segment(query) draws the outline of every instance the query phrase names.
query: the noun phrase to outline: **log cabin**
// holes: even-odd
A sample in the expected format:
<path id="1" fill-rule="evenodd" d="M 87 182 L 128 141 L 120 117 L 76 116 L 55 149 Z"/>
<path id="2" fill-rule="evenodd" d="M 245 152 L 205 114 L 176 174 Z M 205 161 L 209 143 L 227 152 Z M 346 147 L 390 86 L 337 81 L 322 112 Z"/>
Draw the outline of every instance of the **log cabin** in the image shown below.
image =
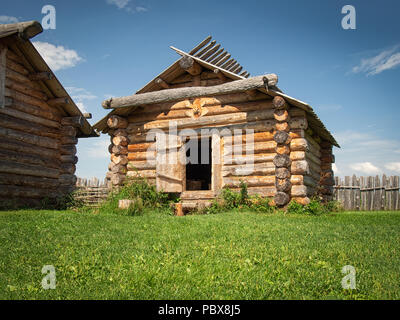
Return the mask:
<path id="1" fill-rule="evenodd" d="M 334 159 L 332 148 L 339 145 L 309 105 L 285 94 L 277 87 L 278 77 L 274 74 L 251 77 L 231 55 L 209 37 L 187 53 L 171 46 L 181 57 L 168 68 L 132 95 L 105 100 L 102 105 L 111 112 L 93 126 L 97 131 L 109 134 L 111 141 L 109 148 L 111 159 L 107 176 L 110 187 L 121 186 L 128 177 L 144 177 L 161 191 L 179 194 L 184 209 L 207 205 L 225 186 L 238 191 L 242 181 L 247 184 L 249 193 L 272 198 L 277 206 L 284 207 L 292 200 L 306 205 L 312 196 L 320 195 L 325 200 L 332 199 L 334 180 L 332 166 Z"/>
<path id="2" fill-rule="evenodd" d="M 90 114 L 83 115 L 31 42 L 31 38 L 42 32 L 42 26 L 37 21 L 30 21 L 13 24 L 6 24 L 0 25 L 0 207 L 23 206 L 40 206 L 45 198 L 50 203 L 56 199 L 61 198 L 73 190 L 76 182 L 75 171 L 75 166 L 78 160 L 76 156 L 76 146 L 78 138 L 99 136 L 85 118 L 90 118 Z"/>

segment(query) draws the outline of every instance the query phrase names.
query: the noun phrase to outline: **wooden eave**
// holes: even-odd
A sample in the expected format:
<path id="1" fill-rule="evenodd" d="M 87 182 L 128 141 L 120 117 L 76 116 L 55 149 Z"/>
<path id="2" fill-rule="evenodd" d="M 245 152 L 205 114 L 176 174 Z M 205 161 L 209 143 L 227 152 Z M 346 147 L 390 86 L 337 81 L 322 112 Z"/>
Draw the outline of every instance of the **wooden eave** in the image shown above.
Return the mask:
<path id="1" fill-rule="evenodd" d="M 66 117 L 71 116 L 82 116 L 84 120 L 82 126 L 78 128 L 79 130 L 77 134 L 77 138 L 90 137 L 98 137 L 99 135 L 89 123 L 52 71 L 37 50 L 30 41 L 30 40 L 20 36 L 24 31 L 23 27 L 18 27 L 19 24 L 14 24 L 10 25 L 0 25 L 0 38 L 20 56 L 26 69 L 32 73 L 48 72 L 52 75 L 51 79 L 38 81 L 42 89 L 49 99 L 65 97 L 69 99 L 69 103 L 58 106 L 57 107 L 61 114 Z M 20 23 L 24 25 L 35 26 L 40 25 L 37 21 L 27 22 Z M 35 34 L 31 32 L 29 34 L 34 36 L 42 31 Z"/>

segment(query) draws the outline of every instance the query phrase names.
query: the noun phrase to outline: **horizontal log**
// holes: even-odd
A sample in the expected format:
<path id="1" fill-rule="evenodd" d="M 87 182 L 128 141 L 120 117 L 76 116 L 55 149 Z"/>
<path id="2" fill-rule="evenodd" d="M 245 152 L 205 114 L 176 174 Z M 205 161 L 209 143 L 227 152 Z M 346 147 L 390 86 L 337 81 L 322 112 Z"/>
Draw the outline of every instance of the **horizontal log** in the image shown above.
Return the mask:
<path id="1" fill-rule="evenodd" d="M 133 144 L 129 144 L 128 147 L 127 146 L 129 152 L 143 152 L 148 150 L 149 151 L 154 151 L 156 146 L 154 142 L 150 142 L 148 143 L 143 143 Z"/>
<path id="2" fill-rule="evenodd" d="M 274 134 L 273 133 L 268 131 L 264 132 L 255 132 L 252 134 L 248 134 L 244 131 L 237 135 L 231 136 L 227 136 L 223 137 L 224 144 L 226 144 L 230 145 L 234 142 L 235 143 L 247 143 L 247 141 L 252 142 L 263 142 L 272 141 L 274 136 Z"/>
<path id="3" fill-rule="evenodd" d="M 58 179 L 55 179 L 40 177 L 31 176 L 15 174 L 5 173 L 0 173 L 0 178 L 1 184 L 5 185 L 26 186 L 41 188 L 56 188 L 60 185 Z"/>
<path id="4" fill-rule="evenodd" d="M 274 153 L 266 153 L 264 154 L 259 154 L 249 155 L 248 157 L 244 156 L 236 155 L 231 155 L 225 156 L 223 157 L 223 161 L 224 165 L 235 164 L 251 163 L 255 163 L 272 162 L 276 154 Z"/>
<path id="5" fill-rule="evenodd" d="M 42 125 L 23 120 L 6 115 L 2 112 L 5 109 L 0 109 L 0 127 L 16 130 L 26 133 L 38 136 L 47 137 L 55 139 L 60 139 L 60 133 L 59 129 L 46 127 Z"/>
<path id="6" fill-rule="evenodd" d="M 226 156 L 233 154 L 235 155 L 246 154 L 246 150 L 248 151 L 247 154 L 252 153 L 256 154 L 259 153 L 270 153 L 274 152 L 277 145 L 275 141 L 268 141 L 266 142 L 259 142 L 251 144 L 240 145 L 236 146 L 237 145 L 230 146 L 225 144 L 224 146 L 224 150 L 223 155 Z"/>
<path id="7" fill-rule="evenodd" d="M 143 161 L 129 161 L 127 165 L 127 169 L 130 170 L 149 170 L 154 169 L 156 168 L 156 164 L 155 160 L 151 161 L 145 161 L 141 160 Z"/>
<path id="8" fill-rule="evenodd" d="M 82 116 L 74 116 L 70 117 L 63 117 L 61 121 L 61 125 L 64 126 L 70 126 L 74 127 L 79 128 L 83 126 L 85 122 L 85 118 Z"/>
<path id="9" fill-rule="evenodd" d="M 61 155 L 60 160 L 63 163 L 69 163 L 76 164 L 78 161 L 78 157 L 74 155 Z"/>
<path id="10" fill-rule="evenodd" d="M 269 186 L 274 186 L 275 184 L 275 176 L 249 176 L 245 178 L 241 177 L 223 177 L 223 186 L 232 187 L 240 187 L 241 180 L 242 181 L 246 182 L 246 183 L 248 187 Z"/>
<path id="11" fill-rule="evenodd" d="M 292 185 L 304 185 L 313 187 L 317 187 L 318 186 L 318 182 L 316 180 L 309 176 L 299 175 L 292 175 L 290 178 Z"/>
<path id="12" fill-rule="evenodd" d="M 52 111 L 47 111 L 42 109 L 42 108 L 29 104 L 25 103 L 9 98 L 10 102 L 10 107 L 14 110 L 22 112 L 29 115 L 35 116 L 41 118 L 43 118 L 43 120 L 53 120 L 47 123 L 50 123 L 48 124 L 43 123 L 41 124 L 46 125 L 50 127 L 56 127 L 56 128 L 60 127 L 60 124 L 61 118 L 58 114 L 51 110 Z M 29 119 L 24 119 L 27 120 Z"/>
<path id="13" fill-rule="evenodd" d="M 76 166 L 74 164 L 70 163 L 62 163 L 61 166 L 60 170 L 62 174 L 74 174 L 76 170 Z"/>
<path id="14" fill-rule="evenodd" d="M 128 120 L 122 117 L 116 115 L 112 115 L 108 118 L 107 123 L 108 127 L 112 129 L 122 129 L 127 128 L 128 124 Z"/>
<path id="15" fill-rule="evenodd" d="M 43 92 L 33 88 L 30 86 L 26 84 L 15 81 L 9 78 L 7 78 L 5 83 L 6 87 L 12 90 L 18 91 L 19 92 L 45 101 L 48 99 L 47 95 Z"/>
<path id="16" fill-rule="evenodd" d="M 271 100 L 259 100 L 261 101 L 244 102 L 237 104 L 231 104 L 203 106 L 202 108 L 207 116 L 225 114 L 240 112 L 247 112 L 261 110 L 271 109 L 272 105 Z M 149 112 L 136 114 L 128 117 L 129 122 L 132 124 L 150 121 L 163 120 L 167 120 L 184 118 L 188 117 L 188 114 L 190 103 L 189 103 L 187 108 L 177 110 L 173 109 L 162 112 L 150 113 Z M 201 99 L 201 103 L 205 103 L 206 99 Z M 271 111 L 270 119 L 273 117 L 273 112 Z"/>
<path id="17" fill-rule="evenodd" d="M 12 70 L 21 74 L 25 76 L 26 76 L 30 73 L 29 72 L 24 66 L 19 63 L 12 60 L 8 60 L 6 66 Z"/>
<path id="18" fill-rule="evenodd" d="M 77 178 L 74 174 L 61 174 L 59 177 L 59 181 L 61 186 L 69 185 L 74 186 L 76 184 Z"/>
<path id="19" fill-rule="evenodd" d="M 127 157 L 129 161 L 133 161 L 148 160 L 150 161 L 155 160 L 156 153 L 154 152 L 156 151 L 150 151 L 146 152 L 139 152 L 129 153 L 128 151 L 128 155 Z"/>
<path id="20" fill-rule="evenodd" d="M 41 116 L 37 116 L 24 112 L 20 111 L 17 109 L 15 109 L 15 104 L 13 103 L 8 107 L 7 107 L 0 109 L 0 114 L 6 115 L 35 124 L 39 125 L 44 126 L 47 128 L 58 129 L 60 128 L 60 123 L 55 121 L 46 119 Z"/>
<path id="21" fill-rule="evenodd" d="M 35 198 L 39 199 L 44 198 L 54 198 L 60 195 L 53 188 L 43 189 L 35 187 L 22 186 L 0 185 L 0 197 L 8 197 L 29 198 Z"/>
<path id="22" fill-rule="evenodd" d="M 0 137 L 1 137 L 12 140 L 12 139 L 26 143 L 32 144 L 37 146 L 44 147 L 52 149 L 58 149 L 59 147 L 59 140 L 58 140 L 51 138 L 34 135 L 11 129 L 5 128 L 1 128 L 0 126 Z"/>
<path id="23" fill-rule="evenodd" d="M 78 143 L 78 139 L 76 137 L 70 136 L 62 136 L 60 140 L 61 145 L 76 145 Z"/>
<path id="24" fill-rule="evenodd" d="M 77 129 L 75 127 L 71 126 L 63 126 L 62 128 L 61 126 L 60 132 L 62 135 L 70 137 L 75 137 L 77 133 Z"/>
<path id="25" fill-rule="evenodd" d="M 12 98 L 14 100 L 39 107 L 43 110 L 56 112 L 56 109 L 48 105 L 46 101 L 27 95 L 7 88 L 5 90 L 5 96 L 8 97 Z"/>
<path id="26" fill-rule="evenodd" d="M 48 157 L 54 159 L 58 159 L 59 157 L 59 150 L 41 147 L 27 143 L 18 141 L 13 141 L 9 139 L 10 138 L 6 136 L 4 137 L 0 136 L 0 149 L 6 150 L 10 150 L 20 152 L 24 154 L 30 154 L 39 155 L 44 157 Z"/>
<path id="27" fill-rule="evenodd" d="M 234 81 L 215 86 L 207 87 L 190 87 L 174 89 L 167 89 L 159 91 L 137 94 L 130 96 L 105 100 L 102 104 L 105 109 L 110 109 L 119 108 L 140 106 L 164 102 L 176 101 L 191 98 L 206 96 L 212 96 L 245 91 L 253 89 L 264 88 L 267 86 L 275 85 L 277 82 L 277 76 L 272 74 L 265 75 L 242 80 Z"/>
<path id="28" fill-rule="evenodd" d="M 47 100 L 47 104 L 53 107 L 62 106 L 69 104 L 71 104 L 71 100 L 67 97 L 56 97 L 58 98 L 54 98 Z"/>
<path id="29" fill-rule="evenodd" d="M 261 197 L 273 197 L 276 193 L 276 188 L 274 187 L 248 187 L 247 190 L 249 195 L 253 196 L 257 195 Z M 232 191 L 239 192 L 240 190 L 240 188 L 231 188 Z"/>
<path id="30" fill-rule="evenodd" d="M 271 162 L 265 162 L 267 163 L 262 163 L 243 165 L 241 164 L 239 165 L 223 166 L 222 172 L 222 176 L 224 177 L 235 176 L 263 176 L 263 175 L 267 176 L 275 174 L 275 167 L 273 163 Z"/>
<path id="31" fill-rule="evenodd" d="M 77 151 L 76 146 L 74 145 L 61 145 L 60 148 L 60 154 L 63 155 L 75 155 Z"/>
<path id="32" fill-rule="evenodd" d="M 288 123 L 289 123 L 289 127 L 293 129 L 307 129 L 308 127 L 308 123 L 306 118 L 304 117 L 294 117 L 290 119 Z"/>
<path id="33" fill-rule="evenodd" d="M 273 110 L 261 110 L 263 111 L 240 112 L 230 114 L 226 114 L 210 116 L 205 116 L 198 118 L 186 118 L 178 119 L 174 120 L 178 129 L 185 128 L 207 126 L 225 125 L 229 124 L 254 122 L 273 118 Z M 172 123 L 170 120 L 159 120 L 145 123 L 140 125 L 134 124 L 130 124 L 127 129 L 131 132 L 140 132 L 149 130 L 154 129 L 168 129 Z"/>
<path id="34" fill-rule="evenodd" d="M 29 79 L 33 81 L 44 81 L 53 79 L 53 74 L 50 72 L 37 72 L 39 73 L 34 73 L 29 75 Z"/>
<path id="35" fill-rule="evenodd" d="M 127 177 L 132 178 L 138 177 L 147 178 L 156 178 L 156 171 L 154 170 L 142 170 L 138 171 L 134 170 L 136 171 L 128 171 L 127 173 Z"/>
<path id="36" fill-rule="evenodd" d="M 117 137 L 121 136 L 128 137 L 128 133 L 126 129 L 115 129 L 112 134 L 112 136 Z"/>
<path id="37" fill-rule="evenodd" d="M 58 178 L 60 174 L 59 170 L 39 165 L 27 164 L 18 163 L 7 161 L 0 160 L 0 172 L 5 173 L 25 175 L 42 177 L 53 178 Z"/>
<path id="38" fill-rule="evenodd" d="M 57 169 L 59 168 L 61 163 L 58 158 L 52 158 L 40 155 L 34 154 L 28 154 L 11 150 L 0 149 L 0 160 L 11 162 L 27 164 L 39 165 L 45 167 Z"/>

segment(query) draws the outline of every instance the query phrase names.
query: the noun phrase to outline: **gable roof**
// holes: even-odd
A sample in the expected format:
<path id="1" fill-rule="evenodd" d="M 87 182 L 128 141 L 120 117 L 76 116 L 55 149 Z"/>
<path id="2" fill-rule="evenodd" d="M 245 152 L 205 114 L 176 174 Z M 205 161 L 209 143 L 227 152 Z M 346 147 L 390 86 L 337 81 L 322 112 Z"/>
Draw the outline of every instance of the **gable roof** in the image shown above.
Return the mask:
<path id="1" fill-rule="evenodd" d="M 70 116 L 82 116 L 83 120 L 82 126 L 78 128 L 79 130 L 77 137 L 95 137 L 100 136 L 94 130 L 57 78 L 39 53 L 30 41 L 30 39 L 43 31 L 41 24 L 36 21 L 30 21 L 18 23 L 0 25 L 0 39 L 5 41 L 21 58 L 26 69 L 33 73 L 47 72 L 50 76 L 48 80 L 40 80 L 38 82 L 49 99 L 58 98 L 68 98 L 68 103 L 59 106 L 59 109 L 65 117 Z"/>
<path id="2" fill-rule="evenodd" d="M 227 78 L 233 80 L 241 80 L 245 79 L 250 75 L 246 70 L 239 74 L 236 70 L 242 67 L 237 63 L 233 70 L 228 64 L 227 69 L 223 68 L 226 64 L 220 64 L 221 60 L 215 64 L 215 59 L 203 59 L 216 47 L 212 46 L 205 51 L 204 50 L 198 51 L 202 48 L 211 40 L 210 36 L 187 53 L 174 47 L 170 47 L 182 57 L 187 56 L 193 59 L 204 68 L 212 71 L 217 69 Z M 335 139 L 316 114 L 311 106 L 304 102 L 284 94 L 277 86 L 272 86 L 267 89 L 263 88 L 256 89 L 272 97 L 277 96 L 277 95 L 282 97 L 291 105 L 299 108 L 305 111 L 307 115 L 307 119 L 310 125 L 316 133 L 336 147 L 340 147 Z M 135 93 L 140 94 L 160 90 L 161 88 L 160 84 L 157 84 L 155 80 L 160 78 L 168 83 L 181 75 L 187 73 L 179 66 L 180 58 L 148 83 L 142 88 Z M 118 108 L 111 111 L 110 113 L 95 124 L 94 128 L 99 131 L 105 133 L 108 131 L 107 120 L 110 115 L 129 115 L 136 107 L 127 107 L 125 108 Z"/>

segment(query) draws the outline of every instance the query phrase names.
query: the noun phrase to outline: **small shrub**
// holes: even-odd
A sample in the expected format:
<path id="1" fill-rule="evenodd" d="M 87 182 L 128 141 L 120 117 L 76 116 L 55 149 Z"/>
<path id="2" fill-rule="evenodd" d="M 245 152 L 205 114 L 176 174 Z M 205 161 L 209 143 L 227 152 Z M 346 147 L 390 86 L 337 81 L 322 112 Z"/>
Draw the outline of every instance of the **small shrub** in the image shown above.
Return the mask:
<path id="1" fill-rule="evenodd" d="M 135 178 L 133 179 L 129 179 L 117 193 L 112 193 L 99 209 L 99 212 L 108 213 L 113 213 L 131 215 L 139 215 L 146 209 L 155 209 L 161 211 L 170 211 L 169 203 L 177 201 L 175 197 L 171 199 L 169 194 L 157 191 L 155 185 L 150 185 L 145 178 Z M 128 199 L 135 200 L 135 204 L 130 208 L 126 210 L 122 210 L 118 208 L 118 202 L 123 199 Z"/>
<path id="2" fill-rule="evenodd" d="M 290 202 L 287 208 L 287 213 L 294 214 L 313 215 L 317 215 L 326 214 L 332 212 L 339 212 L 334 210 L 339 210 L 340 207 L 336 201 L 329 202 L 324 204 L 318 198 L 311 199 L 309 204 L 305 205 L 300 204 L 293 200 Z"/>

